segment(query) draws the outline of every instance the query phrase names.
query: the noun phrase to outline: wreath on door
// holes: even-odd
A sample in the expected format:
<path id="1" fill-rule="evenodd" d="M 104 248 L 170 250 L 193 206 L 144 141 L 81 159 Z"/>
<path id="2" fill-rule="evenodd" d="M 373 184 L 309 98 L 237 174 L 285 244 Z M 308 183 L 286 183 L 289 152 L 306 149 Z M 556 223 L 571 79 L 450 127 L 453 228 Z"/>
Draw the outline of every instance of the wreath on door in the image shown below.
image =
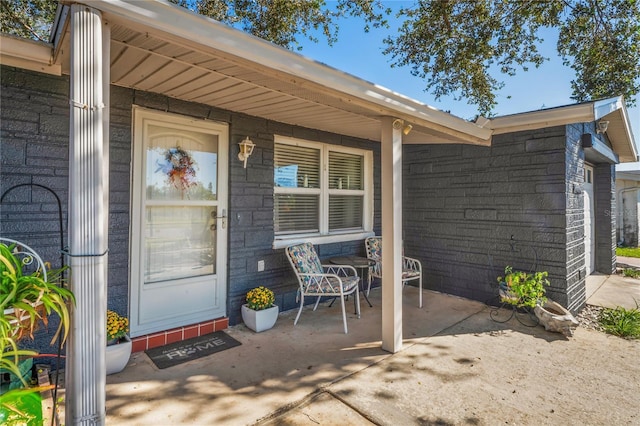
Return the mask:
<path id="1" fill-rule="evenodd" d="M 197 184 L 196 179 L 196 172 L 195 168 L 196 162 L 188 152 L 177 145 L 176 147 L 169 148 L 164 152 L 165 166 L 161 168 L 167 176 L 167 182 L 177 189 L 184 191 Z"/>

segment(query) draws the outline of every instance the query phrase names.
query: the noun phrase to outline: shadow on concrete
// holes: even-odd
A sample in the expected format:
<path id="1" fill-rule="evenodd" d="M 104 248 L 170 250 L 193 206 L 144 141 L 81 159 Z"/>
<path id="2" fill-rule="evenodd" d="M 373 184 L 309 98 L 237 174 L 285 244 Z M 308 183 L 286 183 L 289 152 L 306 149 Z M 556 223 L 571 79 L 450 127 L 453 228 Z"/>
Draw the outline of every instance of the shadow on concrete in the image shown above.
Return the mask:
<path id="1" fill-rule="evenodd" d="M 157 369 L 144 353 L 134 353 L 125 371 L 107 378 L 107 421 L 114 424 L 250 424 L 297 405 L 331 385 L 390 357 L 381 347 L 381 290 L 376 288 L 370 295 L 373 308 L 361 303 L 362 314 L 360 320 L 353 314 L 353 304 L 347 304 L 349 333 L 344 335 L 339 304 L 322 303 L 314 313 L 311 306 L 305 307 L 297 326 L 292 326 L 296 311 L 282 312 L 274 329 L 255 334 L 243 325 L 230 327 L 226 332 L 243 345 L 204 358 L 162 370 Z M 475 358 L 454 357 L 455 348 L 425 338 L 435 336 L 448 336 L 515 332 L 528 334 L 549 342 L 564 339 L 562 335 L 547 332 L 541 327 L 530 328 L 522 326 L 513 320 L 501 325 L 489 319 L 489 307 L 478 302 L 430 291 L 424 291 L 424 308 L 418 308 L 418 288 L 407 286 L 403 292 L 403 317 L 404 351 L 415 345 L 429 349 L 421 358 L 454 358 L 457 364 L 472 365 Z M 464 382 L 473 376 L 473 372 L 457 373 L 419 365 L 421 360 L 407 354 L 410 363 L 389 361 L 384 370 L 390 380 L 409 383 L 417 368 L 422 374 L 453 382 Z M 382 400 L 396 397 L 382 389 L 374 396 Z"/>

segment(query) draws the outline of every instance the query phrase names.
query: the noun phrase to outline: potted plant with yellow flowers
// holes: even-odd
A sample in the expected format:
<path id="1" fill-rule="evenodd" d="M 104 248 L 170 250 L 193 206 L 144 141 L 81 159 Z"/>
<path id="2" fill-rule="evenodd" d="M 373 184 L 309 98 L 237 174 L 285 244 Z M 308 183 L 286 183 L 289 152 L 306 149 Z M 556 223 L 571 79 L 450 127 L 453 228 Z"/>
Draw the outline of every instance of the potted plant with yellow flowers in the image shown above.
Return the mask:
<path id="1" fill-rule="evenodd" d="M 122 371 L 129 360 L 132 349 L 132 343 L 128 335 L 129 327 L 128 319 L 111 310 L 107 310 L 107 336 L 106 359 L 106 375 L 113 374 Z"/>
<path id="2" fill-rule="evenodd" d="M 274 304 L 275 298 L 273 291 L 263 286 L 259 286 L 248 291 L 246 295 L 246 304 L 242 304 L 241 311 L 243 320 L 246 326 L 255 332 L 259 332 L 270 329 L 274 326 L 278 316 L 279 310 L 278 306 Z"/>

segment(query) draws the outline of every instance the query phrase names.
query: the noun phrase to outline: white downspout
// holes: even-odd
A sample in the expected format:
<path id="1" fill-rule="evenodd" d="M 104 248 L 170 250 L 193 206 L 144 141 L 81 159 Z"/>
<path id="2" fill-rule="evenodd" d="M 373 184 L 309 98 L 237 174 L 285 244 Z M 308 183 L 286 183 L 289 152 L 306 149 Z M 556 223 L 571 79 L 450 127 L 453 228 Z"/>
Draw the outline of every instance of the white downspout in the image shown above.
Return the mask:
<path id="1" fill-rule="evenodd" d="M 381 149 L 382 238 L 382 349 L 395 354 L 402 349 L 402 282 L 401 278 L 402 270 L 402 129 L 393 127 L 394 118 L 386 117 L 382 119 Z"/>
<path id="2" fill-rule="evenodd" d="M 106 416 L 106 374 L 105 357 L 106 335 L 106 308 L 107 238 L 106 217 L 108 206 L 105 200 L 105 171 L 104 152 L 108 129 L 104 129 L 105 105 L 105 82 L 108 78 L 103 61 L 104 37 L 110 37 L 103 25 L 101 12 L 85 5 L 73 4 L 70 12 L 71 44 L 70 90 L 70 136 L 69 179 L 69 263 L 71 267 L 71 277 L 70 286 L 76 297 L 76 307 L 71 316 L 71 331 L 67 349 L 66 372 L 65 421 L 66 425 L 104 425 Z"/>
<path id="3" fill-rule="evenodd" d="M 634 187 L 629 188 L 623 188 L 617 191 L 617 198 L 620 202 L 618 210 L 620 211 L 616 213 L 616 218 L 621 220 L 617 220 L 617 224 L 618 232 L 620 236 L 619 244 L 624 243 L 625 239 L 624 232 L 624 220 L 625 216 L 624 211 L 624 203 L 623 194 L 627 192 L 634 191 L 638 191 L 638 188 Z M 639 234 L 640 237 L 640 231 Z"/>

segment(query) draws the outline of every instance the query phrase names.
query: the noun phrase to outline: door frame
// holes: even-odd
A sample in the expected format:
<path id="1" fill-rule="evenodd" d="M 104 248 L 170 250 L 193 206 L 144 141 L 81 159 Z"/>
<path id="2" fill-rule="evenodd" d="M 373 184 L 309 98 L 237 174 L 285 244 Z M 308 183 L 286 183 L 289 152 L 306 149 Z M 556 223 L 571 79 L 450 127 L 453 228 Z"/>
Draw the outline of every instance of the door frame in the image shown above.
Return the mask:
<path id="1" fill-rule="evenodd" d="M 172 318 L 156 321 L 151 325 L 140 325 L 138 319 L 144 284 L 144 266 L 142 262 L 142 250 L 144 222 L 144 205 L 141 204 L 144 190 L 143 184 L 146 174 L 146 163 L 143 158 L 145 145 L 143 141 L 144 120 L 158 121 L 165 126 L 174 124 L 179 128 L 184 127 L 194 130 L 202 130 L 209 133 L 214 131 L 218 136 L 217 212 L 225 211 L 228 219 L 229 177 L 229 123 L 199 119 L 184 115 L 150 109 L 134 105 L 132 109 L 132 145 L 130 218 L 129 247 L 129 302 L 131 338 L 155 332 L 227 316 L 227 307 L 228 285 L 227 281 L 228 235 L 229 220 L 225 218 L 226 226 L 220 226 L 222 218 L 217 220 L 216 267 L 215 275 L 217 282 L 216 290 L 217 308 L 214 315 L 197 313 L 188 317 L 188 322 L 179 324 Z"/>
<path id="2" fill-rule="evenodd" d="M 585 235 L 584 240 L 585 260 L 586 276 L 588 276 L 594 272 L 596 272 L 595 268 L 596 262 L 596 243 L 595 220 L 595 198 L 594 167 L 586 163 L 584 165 L 584 175 L 583 194 L 588 194 L 584 199 L 583 214 L 586 222 L 587 209 L 589 212 L 589 228 L 588 230 L 585 222 L 584 229 Z M 587 240 L 587 232 L 589 237 Z M 587 257 L 587 252 L 590 255 Z"/>

